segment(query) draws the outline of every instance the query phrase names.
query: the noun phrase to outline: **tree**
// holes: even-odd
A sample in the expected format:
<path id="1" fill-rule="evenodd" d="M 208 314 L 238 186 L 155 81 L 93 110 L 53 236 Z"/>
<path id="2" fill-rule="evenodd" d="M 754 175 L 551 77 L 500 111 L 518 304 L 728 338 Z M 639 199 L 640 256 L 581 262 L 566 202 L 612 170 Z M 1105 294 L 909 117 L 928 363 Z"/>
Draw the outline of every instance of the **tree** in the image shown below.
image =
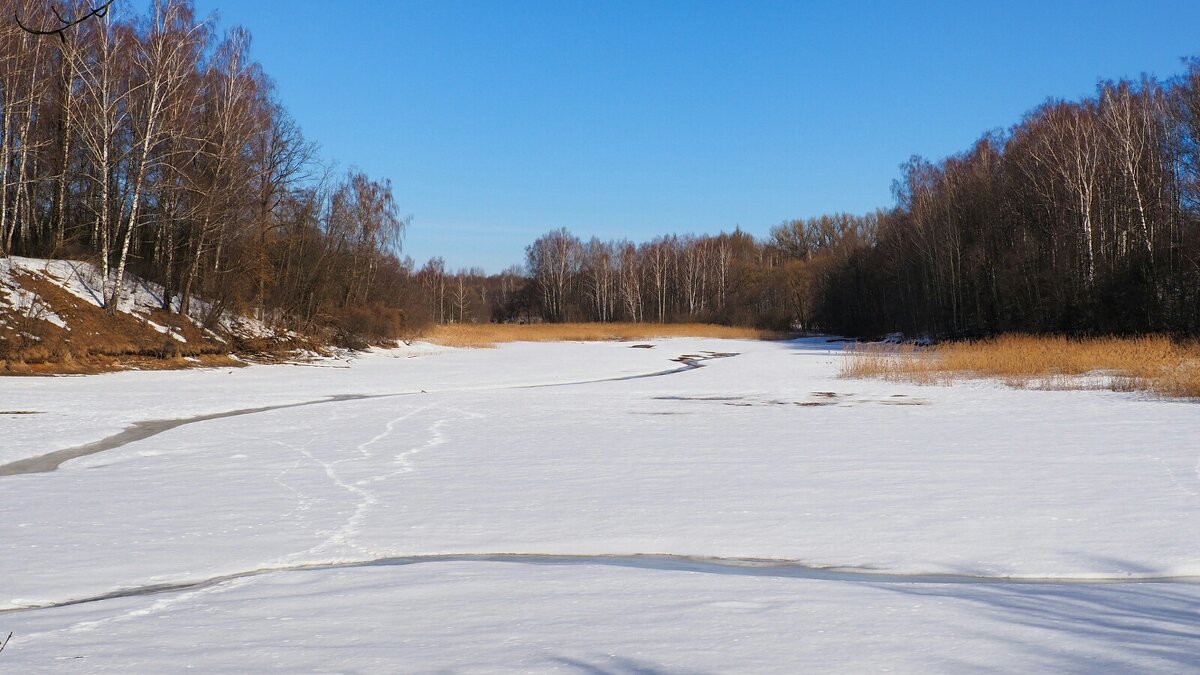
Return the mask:
<path id="1" fill-rule="evenodd" d="M 543 311 L 549 320 L 559 322 L 569 319 L 567 301 L 571 287 L 580 267 L 582 244 L 578 238 L 570 234 L 566 228 L 560 228 L 545 235 L 534 241 L 526 250 L 527 268 L 531 277 L 535 280 L 540 291 Z"/>
<path id="2" fill-rule="evenodd" d="M 187 85 L 190 75 L 195 73 L 206 38 L 205 26 L 193 21 L 190 6 L 179 0 L 155 0 L 149 20 L 133 40 L 132 62 L 133 66 L 130 106 L 132 110 L 135 149 L 133 158 L 128 214 L 119 249 L 115 277 L 111 280 L 106 277 L 105 306 L 113 313 L 120 299 L 125 270 L 131 243 L 137 235 L 140 224 L 139 218 L 147 177 L 160 159 L 153 152 L 160 141 L 170 133 L 168 120 L 173 116 L 187 116 L 179 108 L 188 105 Z"/>

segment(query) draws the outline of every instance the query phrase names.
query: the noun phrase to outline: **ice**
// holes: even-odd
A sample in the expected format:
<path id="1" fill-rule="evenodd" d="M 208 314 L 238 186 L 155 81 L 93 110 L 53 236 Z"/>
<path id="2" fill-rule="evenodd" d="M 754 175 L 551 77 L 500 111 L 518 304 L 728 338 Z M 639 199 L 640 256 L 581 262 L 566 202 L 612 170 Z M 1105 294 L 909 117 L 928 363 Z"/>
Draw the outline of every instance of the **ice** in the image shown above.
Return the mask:
<path id="1" fill-rule="evenodd" d="M 0 477 L 0 608 L 49 607 L 0 613 L 0 633 L 15 632 L 0 664 L 21 670 L 83 669 L 88 671 L 245 670 L 663 672 L 932 671 L 955 670 L 1177 671 L 1199 668 L 1200 574 L 1200 414 L 1195 404 L 1114 392 L 1014 390 L 983 382 L 927 386 L 837 378 L 840 346 L 817 339 L 776 342 L 669 339 L 639 350 L 626 343 L 511 344 L 481 351 L 418 345 L 280 366 L 0 380 L 0 410 L 40 413 L 0 416 L 0 464 L 96 441 L 145 420 L 182 420 L 177 426 L 116 448 L 67 462 L 56 471 Z M 682 370 L 675 357 L 706 352 L 737 354 Z M 186 423 L 190 417 L 271 408 Z"/>
<path id="2" fill-rule="evenodd" d="M 511 563 L 447 562 L 439 563 L 277 573 L 179 593 L 129 598 L 18 615 L 25 637 L 2 655 L 11 667 L 101 672 L 246 671 L 659 673 L 936 672 L 1184 672 L 1199 667 L 1194 622 L 1200 587 L 1173 585 L 1054 586 L 855 584 L 797 579 L 706 574 L 591 565 L 542 565 Z"/>

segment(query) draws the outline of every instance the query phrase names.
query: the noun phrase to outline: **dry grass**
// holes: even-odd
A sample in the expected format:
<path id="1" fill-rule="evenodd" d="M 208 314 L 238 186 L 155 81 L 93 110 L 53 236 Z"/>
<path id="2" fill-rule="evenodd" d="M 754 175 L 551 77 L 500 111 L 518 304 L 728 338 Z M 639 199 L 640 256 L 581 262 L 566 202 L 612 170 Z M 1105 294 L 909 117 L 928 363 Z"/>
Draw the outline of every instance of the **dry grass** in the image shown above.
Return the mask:
<path id="1" fill-rule="evenodd" d="M 1200 344 L 1175 342 L 1165 337 L 1075 339 L 1024 335 L 1005 335 L 993 339 L 971 342 L 949 343 L 929 348 L 885 345 L 860 345 L 848 347 L 849 353 L 842 363 L 841 374 L 846 377 L 864 377 L 923 383 L 942 383 L 964 378 L 999 379 L 1012 386 L 1057 389 L 1109 389 L 1127 391 L 1147 391 L 1166 396 L 1200 398 Z"/>
<path id="2" fill-rule="evenodd" d="M 419 338 L 441 345 L 459 347 L 493 347 L 498 343 L 522 341 L 536 342 L 555 341 L 595 341 L 640 340 L 664 337 L 703 337 L 733 339 L 783 339 L 786 335 L 772 331 L 707 324 L 588 323 L 563 323 L 559 324 L 456 324 L 432 327 L 429 332 Z"/>

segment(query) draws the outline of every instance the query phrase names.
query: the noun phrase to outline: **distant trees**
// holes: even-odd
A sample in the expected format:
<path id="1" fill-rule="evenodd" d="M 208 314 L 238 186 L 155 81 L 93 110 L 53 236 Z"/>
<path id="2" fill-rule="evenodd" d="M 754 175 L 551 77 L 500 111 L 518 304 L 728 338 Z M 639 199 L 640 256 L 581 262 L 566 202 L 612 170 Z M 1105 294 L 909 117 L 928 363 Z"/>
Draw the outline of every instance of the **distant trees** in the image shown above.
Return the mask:
<path id="1" fill-rule="evenodd" d="M 1168 332 L 1194 334 L 1200 330 L 1200 211 L 1196 200 L 1197 102 L 1200 65 L 1193 61 L 1184 76 L 1166 84 L 1150 79 L 1101 83 L 1095 96 L 1078 102 L 1052 101 L 1034 110 L 1007 133 L 986 135 L 968 151 L 934 164 L 914 158 L 897 185 L 897 207 L 881 217 L 875 243 L 859 248 L 838 266 L 839 283 L 860 288 L 855 297 L 821 314 L 822 325 L 831 330 L 855 333 L 895 330 L 967 335 L 1012 330 L 1068 332 Z M 852 305 L 871 306 L 871 312 L 855 313 Z"/>
<path id="2" fill-rule="evenodd" d="M 764 267 L 782 269 L 779 257 L 742 231 L 714 236 L 660 236 L 639 246 L 627 241 L 603 241 L 593 237 L 586 243 L 562 227 L 544 235 L 527 248 L 526 270 L 531 308 L 538 317 L 548 321 L 713 321 L 778 325 L 787 325 L 786 311 L 776 308 L 769 289 L 755 280 Z"/>
<path id="3" fill-rule="evenodd" d="M 1033 110 L 1009 131 L 984 134 L 969 150 L 934 163 L 915 156 L 903 165 L 892 209 L 862 216 L 838 214 L 781 223 L 761 242 L 739 231 L 714 237 L 663 235 L 640 245 L 592 240 L 586 245 L 562 228 L 532 244 L 527 262 L 542 314 L 547 320 L 711 321 L 856 334 L 907 333 L 966 336 L 1018 330 L 1072 333 L 1200 332 L 1200 61 L 1191 61 L 1182 77 L 1165 83 L 1149 78 L 1100 83 L 1096 95 L 1080 101 L 1051 101 Z"/>
<path id="4" fill-rule="evenodd" d="M 1151 78 L 1100 83 L 1096 95 L 1080 101 L 1051 101 L 1037 108 L 1007 132 L 986 134 L 964 152 L 934 163 L 915 156 L 903 166 L 892 209 L 862 216 L 841 214 L 784 222 L 760 242 L 739 231 L 714 237 L 662 235 L 643 244 L 592 241 L 585 246 L 563 229 L 536 242 L 528 259 L 531 282 L 539 289 L 542 313 L 548 320 L 703 320 L 859 334 L 897 331 L 966 336 L 1016 330 L 1079 333 L 1167 332 L 1194 335 L 1200 332 L 1200 61 L 1192 60 L 1183 75 L 1165 84 Z M 582 264 L 552 269 L 541 249 L 552 239 L 582 252 Z"/>
<path id="5" fill-rule="evenodd" d="M 407 334 L 426 321 L 703 321 L 860 334 L 892 332 L 970 335 L 1007 331 L 1200 333 L 1200 61 L 1190 61 L 1182 75 L 1167 82 L 1146 78 L 1101 83 L 1091 98 L 1045 102 L 1005 132 L 990 132 L 959 154 L 934 162 L 915 157 L 903 165 L 891 209 L 861 216 L 835 214 L 781 223 L 761 242 L 739 229 L 716 235 L 663 234 L 642 243 L 581 238 L 561 227 L 530 243 L 524 266 L 487 277 L 480 269 L 449 271 L 440 257 L 419 267 L 398 255 L 406 226 L 390 182 L 354 172 L 317 171 L 315 150 L 275 97 L 270 79 L 249 56 L 250 35 L 237 27 L 220 36 L 196 17 L 190 0 L 152 0 L 145 16 L 118 16 L 118 5 L 84 0 L 0 0 L 0 17 L 17 17 L 46 36 L 0 21 L 0 254 L 88 258 L 101 270 L 104 304 L 116 308 L 127 269 L 164 286 L 163 308 L 193 316 L 193 297 L 208 299 L 207 322 L 225 308 L 252 313 L 271 323 L 356 343 Z"/>
<path id="6" fill-rule="evenodd" d="M 577 290 L 582 256 L 582 244 L 578 238 L 570 234 L 564 227 L 551 232 L 536 240 L 526 248 L 527 268 L 541 294 L 541 307 L 546 319 L 553 321 L 564 321 L 570 318 L 569 297 Z"/>

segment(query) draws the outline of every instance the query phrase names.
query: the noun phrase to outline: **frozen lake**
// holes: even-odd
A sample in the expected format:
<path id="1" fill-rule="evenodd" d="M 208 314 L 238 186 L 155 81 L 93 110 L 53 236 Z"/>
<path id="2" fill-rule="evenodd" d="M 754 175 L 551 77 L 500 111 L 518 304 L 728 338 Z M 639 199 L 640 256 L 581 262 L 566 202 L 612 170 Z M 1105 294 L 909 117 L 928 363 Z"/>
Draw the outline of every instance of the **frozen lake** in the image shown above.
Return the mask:
<path id="1" fill-rule="evenodd" d="M 765 342 L 671 339 L 644 343 L 510 344 L 486 351 L 420 346 L 304 365 L 0 380 L 0 633 L 15 635 L 0 656 L 1 670 L 119 672 L 287 670 L 291 671 L 655 673 L 688 672 L 1122 670 L 1175 672 L 1200 668 L 1200 406 L 1109 392 L 1012 390 L 988 382 L 936 387 L 837 378 L 839 347 L 820 340 Z"/>

